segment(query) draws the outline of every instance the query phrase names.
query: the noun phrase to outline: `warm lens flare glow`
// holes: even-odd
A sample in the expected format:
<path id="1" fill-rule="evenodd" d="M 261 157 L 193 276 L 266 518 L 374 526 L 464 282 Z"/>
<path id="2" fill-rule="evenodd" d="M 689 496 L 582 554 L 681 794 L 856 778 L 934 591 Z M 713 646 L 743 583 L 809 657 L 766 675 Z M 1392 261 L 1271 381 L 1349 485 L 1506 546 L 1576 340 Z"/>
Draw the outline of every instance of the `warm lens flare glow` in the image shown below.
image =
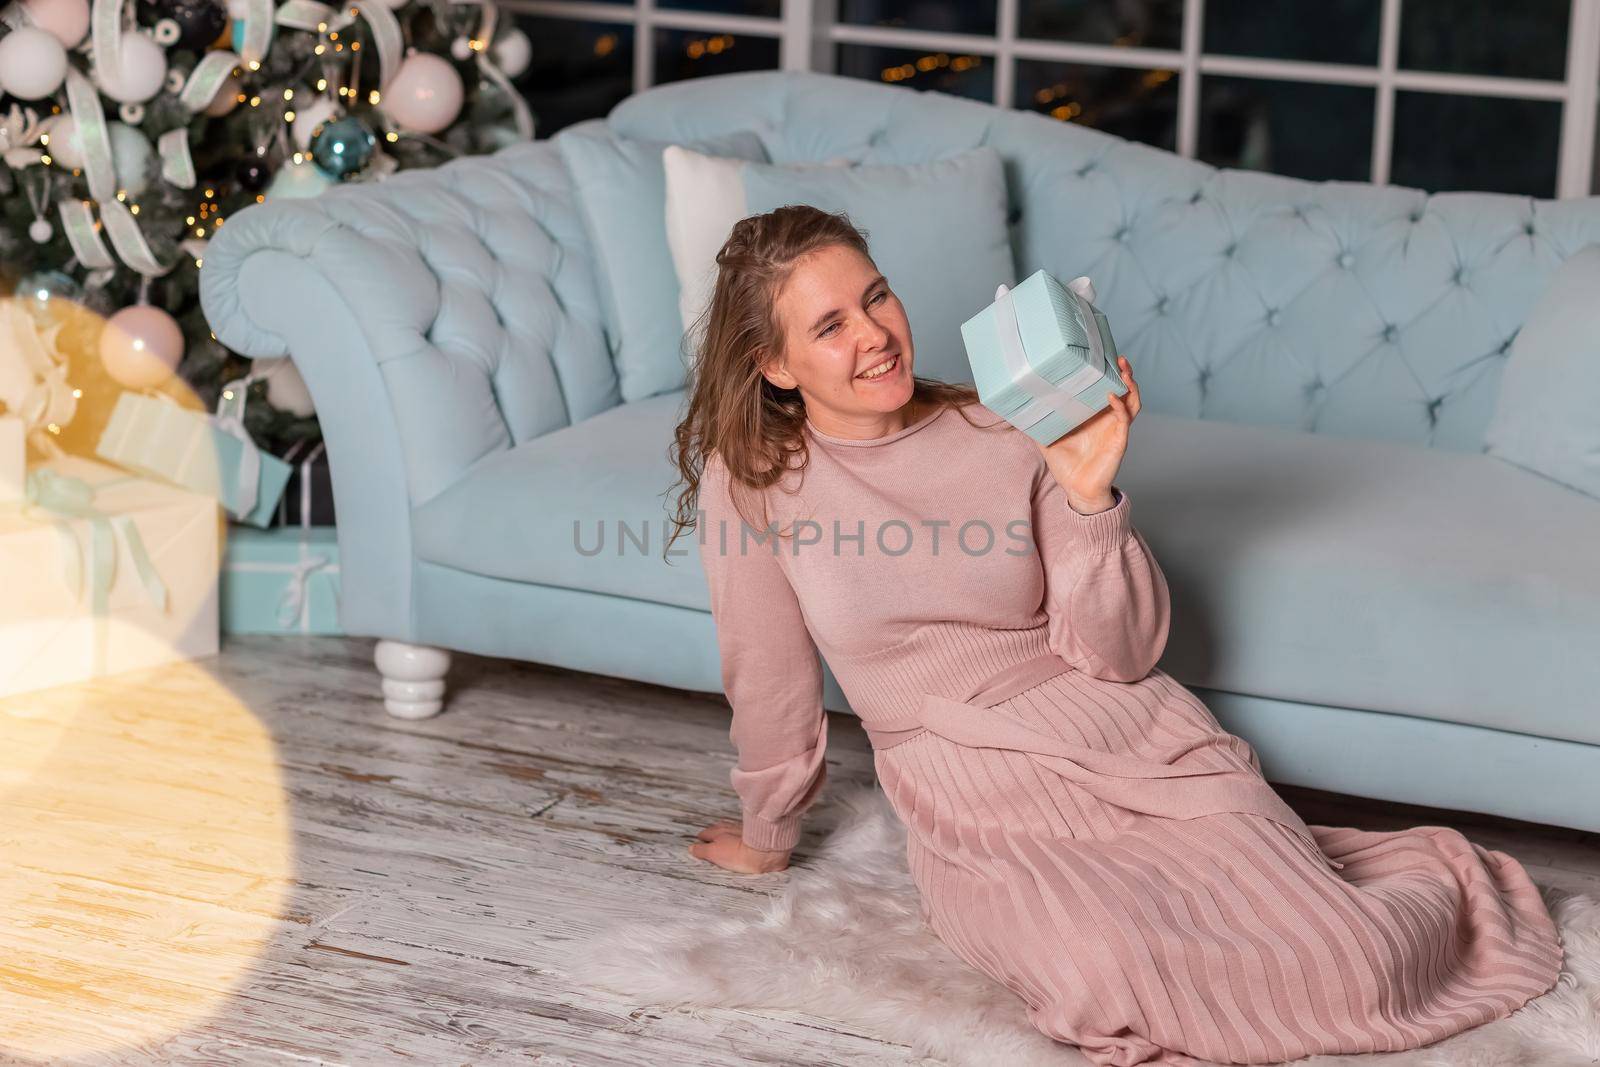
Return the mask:
<path id="1" fill-rule="evenodd" d="M 0 699 L 0 799 L 6 812 L 0 850 L 6 876 L 0 882 L 0 1058 L 19 1054 L 48 1060 L 154 1046 L 221 1009 L 281 924 L 293 860 L 287 804 L 272 739 L 249 709 L 197 663 L 160 667 L 160 704 L 139 679 L 156 676 L 146 672 Z"/>

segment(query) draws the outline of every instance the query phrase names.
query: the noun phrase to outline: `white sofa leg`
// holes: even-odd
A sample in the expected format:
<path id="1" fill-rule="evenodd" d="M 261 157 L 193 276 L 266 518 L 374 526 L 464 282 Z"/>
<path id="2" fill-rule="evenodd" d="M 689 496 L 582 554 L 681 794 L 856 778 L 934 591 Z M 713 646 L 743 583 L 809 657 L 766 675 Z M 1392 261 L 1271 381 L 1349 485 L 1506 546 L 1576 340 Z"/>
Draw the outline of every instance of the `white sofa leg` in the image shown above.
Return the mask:
<path id="1" fill-rule="evenodd" d="M 423 719 L 436 715 L 442 710 L 446 675 L 452 658 L 449 650 L 380 638 L 375 647 L 375 663 L 381 676 L 386 709 L 389 714 L 404 719 Z"/>

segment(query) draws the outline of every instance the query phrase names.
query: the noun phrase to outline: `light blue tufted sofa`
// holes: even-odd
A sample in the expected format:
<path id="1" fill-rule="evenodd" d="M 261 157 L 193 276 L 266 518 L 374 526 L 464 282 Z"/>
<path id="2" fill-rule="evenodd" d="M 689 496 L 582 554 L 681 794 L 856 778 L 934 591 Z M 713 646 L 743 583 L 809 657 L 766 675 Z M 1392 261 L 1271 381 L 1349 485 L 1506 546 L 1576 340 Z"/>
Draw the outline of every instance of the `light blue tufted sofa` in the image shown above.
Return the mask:
<path id="1" fill-rule="evenodd" d="M 682 82 L 634 95 L 602 121 L 625 135 L 685 141 L 756 127 L 774 160 L 924 161 L 987 142 L 1007 160 L 1018 278 L 1042 266 L 1063 279 L 1089 273 L 1141 382 L 1145 405 L 1119 478 L 1171 583 L 1175 615 L 1162 667 L 1195 690 L 1227 727 L 1252 741 L 1272 781 L 1600 830 L 1600 501 L 1483 454 L 1483 437 L 1510 342 L 1555 266 L 1600 233 L 1600 198 L 1564 201 L 1301 181 L 1213 167 L 1088 129 L 950 97 L 823 75 L 768 72 Z M 665 455 L 682 392 L 621 404 L 590 247 L 556 146 L 546 140 L 301 201 L 272 202 L 237 213 L 208 249 L 201 280 L 204 307 L 219 339 L 250 356 L 293 355 L 311 389 L 327 437 L 339 510 L 345 630 L 375 637 L 390 712 L 418 717 L 438 712 L 450 650 L 514 657 L 694 690 L 721 690 L 714 628 L 692 537 L 659 558 L 672 470 Z M 649 551 L 576 552 L 573 525 L 650 518 Z M 830 670 L 826 705 L 849 709 Z"/>

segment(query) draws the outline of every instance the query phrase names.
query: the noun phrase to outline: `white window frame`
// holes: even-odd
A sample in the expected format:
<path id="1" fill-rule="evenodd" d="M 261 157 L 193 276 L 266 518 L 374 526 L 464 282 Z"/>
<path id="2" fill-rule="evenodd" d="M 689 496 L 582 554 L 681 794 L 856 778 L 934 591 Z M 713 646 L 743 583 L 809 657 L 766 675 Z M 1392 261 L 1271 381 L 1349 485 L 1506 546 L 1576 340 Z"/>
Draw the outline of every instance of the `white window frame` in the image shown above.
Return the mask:
<path id="1" fill-rule="evenodd" d="M 833 71 L 834 44 L 851 43 L 990 57 L 995 65 L 995 105 L 1014 107 L 1017 58 L 1117 67 L 1164 68 L 1179 72 L 1177 154 L 1194 159 L 1198 140 L 1200 75 L 1212 74 L 1374 87 L 1375 108 L 1370 181 L 1382 185 L 1390 183 L 1396 90 L 1405 90 L 1554 101 L 1562 104 L 1556 197 L 1572 198 L 1590 195 L 1594 181 L 1597 99 L 1600 95 L 1600 0 L 1571 0 L 1565 81 L 1400 70 L 1397 65 L 1401 0 L 1382 0 L 1377 64 L 1366 66 L 1209 54 L 1200 50 L 1205 0 L 1186 0 L 1179 49 L 1134 48 L 1017 38 L 1018 0 L 997 0 L 997 33 L 990 36 L 837 23 L 837 0 L 782 0 L 780 19 L 661 9 L 654 0 L 635 0 L 630 4 L 599 3 L 592 0 L 502 0 L 506 9 L 538 16 L 633 25 L 635 32 L 633 83 L 636 92 L 654 84 L 653 32 L 656 27 L 777 38 L 780 70 Z"/>

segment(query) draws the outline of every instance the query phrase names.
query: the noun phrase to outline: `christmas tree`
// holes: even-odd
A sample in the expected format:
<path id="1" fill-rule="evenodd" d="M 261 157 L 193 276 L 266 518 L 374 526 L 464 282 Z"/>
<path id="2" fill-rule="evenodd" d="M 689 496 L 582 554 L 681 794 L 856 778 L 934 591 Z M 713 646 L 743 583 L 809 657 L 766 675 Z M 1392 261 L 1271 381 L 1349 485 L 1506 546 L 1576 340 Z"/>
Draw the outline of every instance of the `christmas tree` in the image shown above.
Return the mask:
<path id="1" fill-rule="evenodd" d="M 23 379 L 23 348 L 36 366 L 47 349 L 76 392 L 34 404 L 37 423 L 68 451 L 89 454 L 119 391 L 181 381 L 191 405 L 214 410 L 222 384 L 250 373 L 252 362 L 223 347 L 212 334 L 201 310 L 196 285 L 207 239 L 237 211 L 268 199 L 315 196 L 335 183 L 380 180 L 393 171 L 492 150 L 533 136 L 533 117 L 508 81 L 527 68 L 530 41 L 490 4 L 439 0 L 375 0 L 338 7 L 308 0 L 67 0 L 14 0 L 0 15 L 0 195 L 0 270 L 26 316 L 8 316 L 14 328 L 29 317 L 37 324 L 39 345 L 0 341 L 0 364 L 11 359 L 11 381 Z M 302 381 L 286 361 L 250 387 L 244 422 L 252 438 L 270 453 L 321 436 Z"/>

